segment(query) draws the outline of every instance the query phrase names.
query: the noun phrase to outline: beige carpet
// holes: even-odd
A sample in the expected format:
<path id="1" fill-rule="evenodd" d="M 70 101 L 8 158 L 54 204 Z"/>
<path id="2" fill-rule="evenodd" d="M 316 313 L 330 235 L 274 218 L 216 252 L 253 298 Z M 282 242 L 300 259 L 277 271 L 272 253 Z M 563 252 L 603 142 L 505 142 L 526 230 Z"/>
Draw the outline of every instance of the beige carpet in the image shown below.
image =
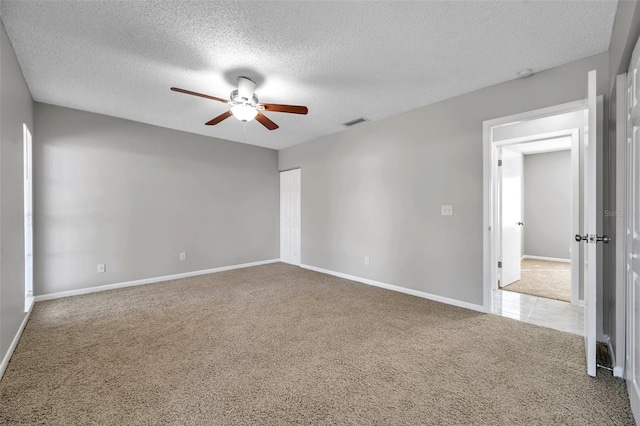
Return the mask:
<path id="1" fill-rule="evenodd" d="M 170 424 L 174 425 L 267 424 L 492 425 L 633 425 L 624 382 L 601 370 L 596 379 L 586 376 L 583 341 L 581 337 L 500 317 L 457 308 L 281 264 L 271 265 L 37 303 L 0 386 L 0 424 L 89 425 Z"/>
<path id="2" fill-rule="evenodd" d="M 521 280 L 515 282 L 502 288 L 504 290 L 528 294 L 536 296 L 570 302 L 571 300 L 571 263 L 547 261 L 530 259 L 523 259 L 521 265 Z"/>

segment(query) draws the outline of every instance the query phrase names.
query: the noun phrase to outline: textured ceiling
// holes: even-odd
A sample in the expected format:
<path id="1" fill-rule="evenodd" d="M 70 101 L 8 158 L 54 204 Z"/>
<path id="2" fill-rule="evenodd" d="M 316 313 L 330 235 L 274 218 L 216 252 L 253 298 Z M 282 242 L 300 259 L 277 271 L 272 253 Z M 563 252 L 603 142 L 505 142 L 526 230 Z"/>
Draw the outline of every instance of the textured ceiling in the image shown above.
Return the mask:
<path id="1" fill-rule="evenodd" d="M 383 2 L 161 1 L 10 1 L 0 1 L 0 15 L 35 100 L 205 135 L 279 149 L 346 129 L 340 124 L 361 116 L 376 120 L 515 78 L 520 69 L 531 68 L 536 72 L 608 50 L 617 1 L 389 1 Z M 169 91 L 173 85 L 227 99 L 238 75 L 248 76 L 258 83 L 256 93 L 262 102 L 308 105 L 308 116 L 277 113 L 267 113 L 281 128 L 270 132 L 254 121 L 245 126 L 232 117 L 211 128 L 202 124 L 226 110 L 225 104 Z"/>

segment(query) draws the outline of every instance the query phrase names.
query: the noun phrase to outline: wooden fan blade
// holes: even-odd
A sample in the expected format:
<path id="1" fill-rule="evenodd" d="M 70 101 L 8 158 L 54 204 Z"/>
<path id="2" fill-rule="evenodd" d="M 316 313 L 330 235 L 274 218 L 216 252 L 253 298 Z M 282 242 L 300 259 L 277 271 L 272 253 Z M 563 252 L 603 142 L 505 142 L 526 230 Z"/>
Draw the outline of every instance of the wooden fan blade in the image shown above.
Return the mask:
<path id="1" fill-rule="evenodd" d="M 265 111 L 276 112 L 282 112 L 289 113 L 306 115 L 308 112 L 308 108 L 305 106 L 288 105 L 264 103 L 265 104 L 260 104 L 263 106 Z"/>
<path id="2" fill-rule="evenodd" d="M 231 111 L 227 111 L 222 114 L 205 123 L 207 125 L 215 125 L 228 118 L 232 115 Z"/>
<path id="3" fill-rule="evenodd" d="M 217 101 L 224 103 L 228 103 L 228 100 L 200 93 L 174 87 L 173 86 L 170 90 L 182 93 L 196 96 Z"/>
<path id="4" fill-rule="evenodd" d="M 279 126 L 259 111 L 256 117 L 256 120 L 260 122 L 263 125 L 269 130 L 274 130 L 278 128 Z"/>

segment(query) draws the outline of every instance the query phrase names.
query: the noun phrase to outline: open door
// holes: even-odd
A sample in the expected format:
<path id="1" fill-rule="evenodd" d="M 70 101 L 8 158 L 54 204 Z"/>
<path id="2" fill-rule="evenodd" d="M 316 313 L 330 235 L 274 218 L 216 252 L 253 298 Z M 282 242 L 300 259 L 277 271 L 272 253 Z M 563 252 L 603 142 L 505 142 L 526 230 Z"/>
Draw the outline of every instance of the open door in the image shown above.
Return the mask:
<path id="1" fill-rule="evenodd" d="M 523 201 L 522 195 L 523 154 L 503 146 L 500 171 L 501 175 L 501 208 L 502 242 L 501 246 L 502 276 L 500 288 L 521 280 L 522 238 L 523 215 L 522 211 Z"/>
<path id="2" fill-rule="evenodd" d="M 597 275 L 598 269 L 596 243 L 604 238 L 597 236 L 597 203 L 596 192 L 597 182 L 596 159 L 597 137 L 597 105 L 596 82 L 596 70 L 588 73 L 587 104 L 587 116 L 583 149 L 584 169 L 584 227 L 583 234 L 576 235 L 576 241 L 586 244 L 584 259 L 584 332 L 587 372 L 591 376 L 596 376 L 596 327 L 597 305 Z"/>

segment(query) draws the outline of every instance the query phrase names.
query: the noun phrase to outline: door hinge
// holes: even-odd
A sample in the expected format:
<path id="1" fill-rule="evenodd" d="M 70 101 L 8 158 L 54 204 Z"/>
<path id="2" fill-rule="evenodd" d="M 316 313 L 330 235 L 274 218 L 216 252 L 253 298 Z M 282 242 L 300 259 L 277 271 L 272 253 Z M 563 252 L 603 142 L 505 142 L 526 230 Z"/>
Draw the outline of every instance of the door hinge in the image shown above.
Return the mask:
<path id="1" fill-rule="evenodd" d="M 500 260 L 498 263 L 498 268 L 502 268 L 502 263 Z"/>
<path id="2" fill-rule="evenodd" d="M 499 167 L 502 166 L 503 162 L 503 160 L 498 160 L 498 165 Z"/>

